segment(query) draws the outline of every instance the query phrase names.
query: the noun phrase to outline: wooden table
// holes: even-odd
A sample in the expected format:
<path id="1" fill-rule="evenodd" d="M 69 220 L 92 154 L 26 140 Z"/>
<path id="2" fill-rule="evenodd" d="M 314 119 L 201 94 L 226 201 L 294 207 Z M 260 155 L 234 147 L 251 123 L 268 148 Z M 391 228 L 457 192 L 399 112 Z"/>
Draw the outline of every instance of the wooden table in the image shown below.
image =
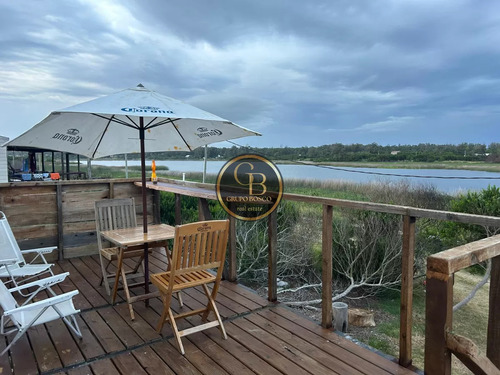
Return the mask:
<path id="1" fill-rule="evenodd" d="M 119 247 L 118 262 L 112 296 L 112 303 L 116 302 L 115 301 L 118 289 L 118 283 L 123 265 L 123 255 L 129 247 L 145 244 L 144 255 L 145 268 L 144 271 L 144 279 L 145 293 L 137 296 L 131 297 L 128 288 L 124 288 L 132 319 L 134 318 L 132 303 L 141 300 L 147 300 L 153 297 L 159 296 L 159 292 L 149 293 L 149 277 L 148 254 L 148 249 L 149 245 L 163 245 L 168 240 L 174 238 L 175 228 L 166 224 L 148 225 L 148 233 L 143 233 L 143 228 L 139 227 L 120 229 L 101 232 L 102 237 Z"/>

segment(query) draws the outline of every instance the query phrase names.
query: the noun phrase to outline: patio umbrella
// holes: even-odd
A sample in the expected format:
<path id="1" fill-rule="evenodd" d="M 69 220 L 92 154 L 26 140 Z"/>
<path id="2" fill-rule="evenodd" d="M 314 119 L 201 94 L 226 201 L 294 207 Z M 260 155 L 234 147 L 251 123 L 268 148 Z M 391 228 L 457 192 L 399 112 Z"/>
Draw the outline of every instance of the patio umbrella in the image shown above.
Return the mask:
<path id="1" fill-rule="evenodd" d="M 136 87 L 128 89 L 50 113 L 46 118 L 18 137 L 6 144 L 10 146 L 17 146 L 43 148 L 87 156 L 92 159 L 116 154 L 140 152 L 141 158 L 143 214 L 143 232 L 147 233 L 146 179 L 145 162 L 146 143 L 148 152 L 173 151 L 190 151 L 200 146 L 236 138 L 261 134 L 242 127 L 208 112 L 148 89 L 140 84 Z"/>

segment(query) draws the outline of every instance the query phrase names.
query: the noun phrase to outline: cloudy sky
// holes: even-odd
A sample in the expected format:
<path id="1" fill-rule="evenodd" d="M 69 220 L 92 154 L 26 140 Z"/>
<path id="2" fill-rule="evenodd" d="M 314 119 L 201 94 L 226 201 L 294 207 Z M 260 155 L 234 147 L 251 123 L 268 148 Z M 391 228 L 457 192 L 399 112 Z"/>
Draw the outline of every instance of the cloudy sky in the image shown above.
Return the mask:
<path id="1" fill-rule="evenodd" d="M 0 2 L 0 135 L 14 138 L 55 110 L 142 83 L 146 87 L 196 106 L 262 133 L 263 137 L 247 137 L 239 142 L 252 146 L 310 146 L 334 143 L 378 143 L 382 145 L 430 143 L 500 143 L 500 0 L 238 0 L 139 0 L 7 1 Z"/>

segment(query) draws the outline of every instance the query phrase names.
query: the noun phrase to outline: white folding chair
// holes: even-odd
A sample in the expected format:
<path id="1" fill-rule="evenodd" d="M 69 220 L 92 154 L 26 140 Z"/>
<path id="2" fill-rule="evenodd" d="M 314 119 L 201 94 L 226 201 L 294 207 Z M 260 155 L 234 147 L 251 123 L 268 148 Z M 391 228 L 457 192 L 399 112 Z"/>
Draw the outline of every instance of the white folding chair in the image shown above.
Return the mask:
<path id="1" fill-rule="evenodd" d="M 22 294 L 27 294 L 28 298 L 22 302 L 22 306 L 27 304 L 40 292 L 46 290 L 50 296 L 55 296 L 57 295 L 51 287 L 57 284 L 63 282 L 69 275 L 69 271 L 64 273 L 58 274 L 41 279 L 30 282 L 8 289 L 10 293 L 19 292 L 20 294 L 23 289 L 30 289 L 30 293 L 24 292 Z"/>
<path id="2" fill-rule="evenodd" d="M 6 217 L 4 213 L 0 211 L 0 278 L 7 278 L 11 279 L 7 283 L 11 282 L 17 287 L 20 283 L 25 282 L 35 277 L 48 272 L 52 275 L 54 275 L 51 269 L 52 264 L 47 263 L 44 255 L 53 251 L 57 247 L 49 247 L 25 250 L 20 250 L 19 246 L 16 240 Z M 24 255 L 32 254 L 36 256 L 27 264 Z M 41 263 L 34 263 L 35 259 L 40 259 Z M 20 293 L 24 296 L 27 295 Z"/>
<path id="3" fill-rule="evenodd" d="M 0 356 L 6 353 L 14 343 L 18 341 L 22 336 L 30 327 L 46 323 L 61 318 L 71 330 L 80 338 L 82 337 L 75 315 L 81 311 L 76 310 L 73 303 L 73 297 L 80 292 L 76 290 L 35 302 L 26 304 L 19 306 L 17 302 L 5 285 L 0 282 L 0 304 L 3 310 L 1 318 L 0 334 L 6 335 L 17 332 L 15 336 L 7 346 L 0 354 Z M 10 321 L 13 325 L 7 326 Z"/>

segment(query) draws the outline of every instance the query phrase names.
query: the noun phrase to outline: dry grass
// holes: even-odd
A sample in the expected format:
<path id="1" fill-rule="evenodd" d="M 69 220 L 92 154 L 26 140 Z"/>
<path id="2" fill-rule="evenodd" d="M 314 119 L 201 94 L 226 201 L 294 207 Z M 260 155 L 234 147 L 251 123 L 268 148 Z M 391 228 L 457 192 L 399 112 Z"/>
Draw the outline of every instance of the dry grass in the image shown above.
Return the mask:
<path id="1" fill-rule="evenodd" d="M 370 306 L 375 312 L 375 320 L 378 326 L 371 328 L 349 327 L 349 334 L 353 337 L 397 358 L 399 354 L 399 299 L 396 295 L 395 298 L 385 297 Z M 471 339 L 478 347 L 481 353 L 486 353 L 486 340 L 488 316 L 489 282 L 477 292 L 473 300 L 453 314 L 453 332 Z M 412 344 L 413 364 L 420 369 L 424 369 L 425 319 L 425 293 L 423 288 L 416 282 L 414 295 Z M 476 284 L 481 280 L 482 276 L 474 275 L 464 270 L 455 274 L 454 291 L 454 303 L 457 303 L 467 296 Z M 453 356 L 453 365 L 452 374 L 463 375 L 472 373 Z"/>

